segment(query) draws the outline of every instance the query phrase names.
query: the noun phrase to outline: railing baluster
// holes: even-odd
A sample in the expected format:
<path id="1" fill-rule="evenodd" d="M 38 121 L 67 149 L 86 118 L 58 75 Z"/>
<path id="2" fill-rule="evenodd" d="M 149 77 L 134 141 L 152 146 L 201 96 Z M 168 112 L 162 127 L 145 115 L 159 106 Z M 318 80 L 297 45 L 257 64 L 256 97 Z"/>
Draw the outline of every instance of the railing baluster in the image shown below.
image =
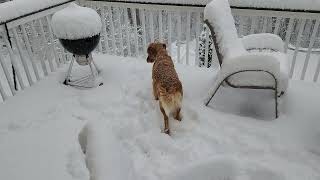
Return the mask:
<path id="1" fill-rule="evenodd" d="M 169 49 L 168 47 L 169 51 L 169 52 L 172 56 L 172 14 L 169 10 L 168 13 L 168 43 Z"/>
<path id="2" fill-rule="evenodd" d="M 48 45 L 48 42 L 45 36 L 45 33 L 42 21 L 40 20 L 42 19 L 38 19 L 40 26 L 41 35 L 43 42 L 44 40 L 45 45 Z M 48 58 L 49 66 L 52 73 L 54 70 L 54 68 L 52 60 L 49 56 Z M 45 51 L 44 53 L 46 53 Z M 47 49 L 46 50 L 47 52 Z"/>
<path id="3" fill-rule="evenodd" d="M 258 17 L 253 16 L 252 18 L 251 16 L 251 21 L 250 34 L 254 34 L 255 29 L 257 24 Z"/>
<path id="4" fill-rule="evenodd" d="M 274 30 L 274 34 L 276 34 L 277 35 L 279 31 L 280 25 L 281 17 L 276 17 L 276 21 Z"/>
<path id="5" fill-rule="evenodd" d="M 34 61 L 34 57 L 31 49 L 30 41 L 26 32 L 24 24 L 22 24 L 21 27 L 24 39 L 24 41 L 26 45 L 27 50 L 30 60 L 32 64 L 33 69 L 37 80 L 38 80 L 39 82 L 40 78 L 39 74 L 38 69 Z"/>
<path id="6" fill-rule="evenodd" d="M 154 42 L 155 38 L 154 37 L 154 26 L 153 15 L 153 11 L 151 10 L 149 10 L 149 17 L 150 23 L 149 21 L 150 25 L 150 36 L 151 42 Z"/>
<path id="7" fill-rule="evenodd" d="M 291 65 L 290 70 L 290 77 L 292 78 L 295 66 L 297 56 L 299 51 L 298 51 L 300 47 L 300 43 L 302 34 L 303 33 L 306 21 L 306 19 L 302 19 L 298 33 L 297 40 L 295 45 L 295 49 Z"/>
<path id="8" fill-rule="evenodd" d="M 178 32 L 177 41 L 177 59 L 178 63 L 181 63 L 181 37 L 182 39 L 181 30 L 182 32 L 181 23 L 181 17 L 182 19 L 181 12 L 179 11 L 177 11 L 177 34 Z"/>
<path id="9" fill-rule="evenodd" d="M 239 16 L 239 27 L 240 25 L 239 30 L 239 37 L 242 37 L 244 34 L 244 23 L 245 19 L 244 21 L 245 17 L 243 16 Z"/>
<path id="10" fill-rule="evenodd" d="M 102 30 L 104 42 L 105 49 L 104 53 L 110 52 L 108 40 L 108 35 L 106 29 L 106 14 L 105 12 L 106 10 L 104 6 L 102 6 L 101 11 L 102 18 L 101 16 L 102 24 Z"/>
<path id="11" fill-rule="evenodd" d="M 195 36 L 196 40 L 196 47 L 195 54 L 196 52 L 195 59 L 196 57 L 195 61 L 195 65 L 198 66 L 199 66 L 199 41 L 200 31 L 202 28 L 201 23 L 200 25 L 201 17 L 200 18 L 201 14 L 202 13 L 198 12 L 196 14 L 196 38 Z"/>
<path id="12" fill-rule="evenodd" d="M 205 30 L 206 36 L 205 51 L 205 60 L 204 64 L 207 69 L 208 67 L 208 62 L 209 48 L 209 39 L 210 41 L 209 34 L 209 28 L 206 24 L 206 32 Z M 211 63 L 212 65 L 212 62 Z"/>
<path id="13" fill-rule="evenodd" d="M 18 81 L 22 90 L 25 89 L 25 84 L 24 84 L 20 70 L 20 69 L 16 60 L 16 56 L 14 54 L 8 39 L 6 38 L 4 38 L 6 46 L 8 49 L 11 62 L 13 67 L 14 67 L 16 75 L 17 75 Z M 10 38 L 9 36 L 8 38 Z"/>
<path id="14" fill-rule="evenodd" d="M 15 88 L 14 90 L 14 85 L 13 81 L 11 77 L 8 69 L 5 62 L 4 63 L 4 59 L 2 55 L 0 53 L 0 63 L 4 72 L 5 75 L 11 91 L 12 95 L 15 95 L 16 93 Z"/>
<path id="15" fill-rule="evenodd" d="M 50 38 L 49 36 L 49 41 L 51 44 L 51 48 L 53 52 L 56 64 L 57 64 L 57 67 L 60 67 L 60 62 L 58 57 L 56 48 L 54 40 L 53 32 L 52 29 L 50 21 L 51 23 L 51 21 L 49 17 L 50 16 L 46 16 L 46 21 L 48 25 L 49 34 Z"/>
<path id="16" fill-rule="evenodd" d="M 190 35 L 191 18 L 191 15 L 189 11 L 187 13 L 187 22 L 186 26 L 187 24 L 186 44 L 186 64 L 189 65 L 189 54 L 190 56 L 189 51 Z"/>
<path id="17" fill-rule="evenodd" d="M 33 40 L 37 39 L 38 34 L 35 28 L 34 22 L 32 20 L 31 24 L 31 28 L 32 36 Z M 40 64 L 41 63 L 42 70 L 45 76 L 49 75 L 48 74 L 48 72 L 44 62 L 41 58 L 40 60 Z M 34 50 L 36 49 L 34 48 L 33 48 Z"/>
<path id="18" fill-rule="evenodd" d="M 0 80 L 0 94 L 4 102 L 8 97 L 8 95 L 6 94 L 1 82 Z"/>
<path id="19" fill-rule="evenodd" d="M 133 8 L 131 10 L 133 18 L 134 31 L 135 45 L 136 52 L 136 56 L 139 56 L 140 52 L 139 54 L 139 43 L 138 38 L 137 23 L 137 19 L 136 10 L 137 9 Z"/>
<path id="20" fill-rule="evenodd" d="M 287 53 L 288 47 L 288 46 L 292 32 L 292 31 L 294 20 L 293 18 L 290 18 L 287 31 L 286 30 L 285 45 L 285 50 L 284 48 L 285 53 Z"/>
<path id="21" fill-rule="evenodd" d="M 313 82 L 317 82 L 319 77 L 320 69 L 320 58 L 319 56 L 318 61 L 315 73 L 313 78 Z"/>
<path id="22" fill-rule="evenodd" d="M 264 16 L 263 21 L 262 33 L 266 33 L 267 29 L 268 19 L 269 18 L 265 17 Z"/>
<path id="23" fill-rule="evenodd" d="M 23 49 L 20 42 L 21 42 L 16 30 L 16 28 L 13 28 L 13 32 L 14 38 L 16 42 L 21 59 L 21 61 L 23 65 L 27 78 L 28 81 L 30 86 L 34 84 L 34 83 L 31 76 L 28 66 L 27 61 L 25 58 L 23 51 Z"/>
<path id="24" fill-rule="evenodd" d="M 107 11 L 109 12 L 110 18 L 111 33 L 112 35 L 112 45 L 113 51 L 116 56 L 117 53 L 117 48 L 116 44 L 115 31 L 114 23 L 115 21 L 113 17 L 113 8 L 111 7 L 107 7 Z"/>
<path id="25" fill-rule="evenodd" d="M 130 44 L 131 44 L 130 40 L 130 36 L 129 31 L 129 29 L 131 34 L 131 25 L 129 24 L 128 17 L 128 8 L 124 8 L 124 17 L 126 28 L 125 27 L 126 31 L 126 38 L 127 44 L 128 56 L 132 56 L 131 48 Z"/>
<path id="26" fill-rule="evenodd" d="M 141 16 L 140 17 L 142 21 L 142 35 L 143 51 L 143 55 L 145 58 L 147 51 L 147 43 L 146 30 L 146 26 L 145 15 L 145 11 L 144 9 L 140 9 L 141 13 L 140 12 Z"/>
<path id="27" fill-rule="evenodd" d="M 318 20 L 316 20 L 312 33 L 310 40 L 310 41 L 306 57 L 305 62 L 303 66 L 302 73 L 300 79 L 303 80 L 304 80 L 305 76 L 309 61 L 311 53 L 311 51 L 313 47 L 314 43 L 316 39 L 316 35 L 318 30 L 320 21 Z"/>
<path id="28" fill-rule="evenodd" d="M 120 50 L 121 56 L 124 56 L 124 52 L 123 43 L 124 45 L 123 40 L 123 34 L 122 30 L 123 31 L 122 27 L 121 18 L 121 12 L 120 14 L 121 8 L 116 8 L 116 12 L 118 20 L 119 31 L 120 41 L 119 39 L 120 43 Z"/>
<path id="29" fill-rule="evenodd" d="M 101 38 L 98 44 L 98 52 L 101 53 L 102 53 L 102 45 Z M 98 11 L 98 9 L 99 7 L 95 5 L 92 4 L 91 7 L 92 8 L 96 11 Z M 101 9 L 101 11 L 102 11 L 102 10 Z"/>
<path id="30" fill-rule="evenodd" d="M 159 41 L 163 42 L 163 31 L 162 33 L 163 29 L 163 24 L 162 20 L 163 22 L 162 17 L 162 10 L 159 10 L 159 15 L 158 13 L 159 17 Z"/>

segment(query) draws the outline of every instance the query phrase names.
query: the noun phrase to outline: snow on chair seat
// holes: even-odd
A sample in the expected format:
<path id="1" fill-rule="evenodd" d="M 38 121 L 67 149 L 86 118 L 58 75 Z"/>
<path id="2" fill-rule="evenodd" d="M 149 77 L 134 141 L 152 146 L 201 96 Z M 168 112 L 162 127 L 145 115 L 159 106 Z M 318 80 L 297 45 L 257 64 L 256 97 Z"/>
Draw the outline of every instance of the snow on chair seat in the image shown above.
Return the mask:
<path id="1" fill-rule="evenodd" d="M 270 87 L 274 87 L 274 79 L 265 73 L 257 72 L 252 71 L 254 72 L 243 72 L 236 75 L 232 76 L 227 79 L 230 84 L 237 86 L 249 86 Z M 289 73 L 289 66 L 286 54 L 278 52 L 264 52 L 263 55 L 271 56 L 276 58 L 275 59 L 280 62 L 280 73 L 278 79 L 278 92 L 283 92 L 287 89 L 288 85 Z M 262 54 L 263 53 L 251 53 L 249 54 L 254 55 L 256 54 L 258 56 Z M 259 61 L 263 61 L 263 59 L 258 57 Z"/>
<path id="2" fill-rule="evenodd" d="M 283 54 L 284 50 L 284 43 L 280 37 L 274 34 L 266 33 L 262 33 L 258 34 L 252 34 L 242 37 L 241 40 L 246 50 L 248 51 L 256 49 L 264 50 L 265 49 L 270 49 L 274 51 L 282 52 Z"/>
<path id="3" fill-rule="evenodd" d="M 221 68 L 208 97 L 206 100 L 205 104 L 208 105 L 220 86 L 224 82 L 228 85 L 235 88 L 262 89 L 271 89 L 275 91 L 275 115 L 277 119 L 279 113 L 278 108 L 278 98 L 287 90 L 289 77 L 288 62 L 287 56 L 283 52 L 283 46 L 284 44 L 280 37 L 267 33 L 251 35 L 241 38 L 238 37 L 237 32 L 231 10 L 228 0 L 214 0 L 205 6 L 204 14 L 205 22 L 208 26 L 211 32 L 218 58 Z"/>

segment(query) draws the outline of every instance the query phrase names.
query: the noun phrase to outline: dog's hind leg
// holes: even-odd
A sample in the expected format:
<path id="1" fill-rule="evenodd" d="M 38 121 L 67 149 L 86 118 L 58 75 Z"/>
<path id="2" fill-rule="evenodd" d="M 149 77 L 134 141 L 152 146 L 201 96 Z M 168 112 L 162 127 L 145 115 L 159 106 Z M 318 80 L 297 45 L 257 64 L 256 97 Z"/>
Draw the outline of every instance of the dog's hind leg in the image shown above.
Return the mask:
<path id="1" fill-rule="evenodd" d="M 182 119 L 181 114 L 181 108 L 180 107 L 176 109 L 178 110 L 176 110 L 174 118 L 179 121 L 183 120 Z"/>
<path id="2" fill-rule="evenodd" d="M 170 135 L 169 122 L 168 115 L 167 117 L 166 113 L 161 104 L 161 102 L 158 104 L 160 105 L 160 109 L 164 117 L 164 133 L 168 134 L 169 135 Z"/>
<path id="3" fill-rule="evenodd" d="M 159 100 L 158 93 L 156 88 L 156 84 L 154 80 L 153 80 L 152 84 L 153 88 L 153 93 L 155 100 Z"/>

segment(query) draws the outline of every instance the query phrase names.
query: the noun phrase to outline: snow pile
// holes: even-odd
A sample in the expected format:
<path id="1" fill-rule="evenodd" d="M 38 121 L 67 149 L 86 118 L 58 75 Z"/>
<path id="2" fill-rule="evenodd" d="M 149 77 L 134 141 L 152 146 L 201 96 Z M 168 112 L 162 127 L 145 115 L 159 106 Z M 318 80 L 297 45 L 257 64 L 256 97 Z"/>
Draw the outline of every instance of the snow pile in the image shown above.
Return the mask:
<path id="1" fill-rule="evenodd" d="M 308 10 L 320 10 L 320 1 L 316 0 L 264 0 L 229 0 L 230 6 L 241 7 L 266 8 L 285 9 L 289 9 Z M 174 4 L 195 5 L 205 5 L 211 1 L 212 0 L 124 0 L 128 2 L 133 2 L 154 3 L 163 3 Z M 121 0 L 116 0 L 114 1 L 119 1 L 124 2 Z"/>
<path id="2" fill-rule="evenodd" d="M 158 103 L 152 96 L 151 65 L 143 59 L 128 58 L 104 55 L 94 55 L 95 62 L 100 66 L 105 84 L 95 89 L 81 90 L 65 86 L 61 83 L 64 78 L 66 69 L 50 76 L 36 85 L 26 89 L 4 103 L 0 104 L 1 119 L 0 124 L 0 179 L 7 180 L 31 179 L 36 180 L 90 180 L 89 172 L 86 167 L 85 158 L 78 143 L 78 134 L 88 121 L 97 132 L 87 133 L 86 139 L 94 139 L 85 147 L 93 157 L 110 158 L 115 166 L 128 164 L 127 158 L 111 157 L 118 147 L 132 160 L 134 169 L 139 180 L 170 180 L 179 180 L 190 177 L 201 180 L 208 178 L 221 177 L 231 180 L 320 180 L 320 131 L 319 110 L 320 102 L 314 99 L 319 99 L 320 85 L 316 83 L 309 83 L 298 81 L 292 81 L 288 90 L 281 100 L 281 115 L 276 121 L 265 121 L 260 119 L 271 120 L 274 116 L 274 100 L 272 91 L 256 90 L 241 90 L 230 88 L 221 88 L 210 107 L 205 107 L 201 99 L 207 92 L 216 72 L 212 70 L 180 65 L 175 66 L 184 89 L 184 99 L 182 109 L 183 120 L 180 122 L 170 119 L 172 137 L 162 133 L 163 119 Z M 99 164 L 109 166 L 110 161 L 103 162 L 98 160 Z M 103 169 L 107 172 L 107 168 L 98 166 L 99 170 Z M 99 145 L 102 149 L 93 149 Z M 84 148 L 85 142 L 81 141 Z M 75 67 L 75 73 L 79 70 Z M 114 147 L 108 147 L 114 143 Z M 126 173 L 124 167 L 122 173 Z"/>
<path id="3" fill-rule="evenodd" d="M 79 141 L 82 149 L 85 153 L 86 159 L 86 163 L 90 173 L 91 180 L 103 180 L 107 179 L 120 180 L 136 180 L 135 174 L 132 163 L 130 158 L 123 149 L 123 147 L 119 141 L 114 135 L 112 130 L 105 121 L 99 121 L 95 120 L 97 121 L 92 121 L 87 124 L 80 133 L 79 137 Z"/>
<path id="4" fill-rule="evenodd" d="M 102 26 L 101 19 L 97 12 L 90 8 L 78 6 L 77 4 L 71 3 L 68 7 L 55 13 L 52 18 L 52 26 L 54 34 L 60 39 L 72 39 L 72 40 L 85 38 L 94 36 L 100 33 Z"/>
<path id="5" fill-rule="evenodd" d="M 229 71 L 236 72 L 241 69 L 250 70 L 254 70 L 255 67 L 257 71 L 258 70 L 262 70 L 270 72 L 274 75 L 278 82 L 278 92 L 285 92 L 288 86 L 289 82 L 289 65 L 288 60 L 286 54 L 281 53 L 277 53 L 271 52 L 272 53 L 265 52 L 263 53 L 259 52 L 255 53 L 253 52 L 245 56 L 239 57 L 234 64 L 228 67 Z M 250 86 L 250 85 L 274 87 L 275 81 L 274 83 L 274 78 L 270 75 L 265 73 L 255 72 L 243 72 L 229 78 L 228 79 L 229 82 L 235 85 L 242 86 Z M 224 75 L 231 74 L 229 72 Z M 243 63 L 239 62 L 242 61 Z"/>
<path id="6" fill-rule="evenodd" d="M 0 23 L 25 15 L 45 8 L 63 3 L 66 3 L 71 1 L 69 0 L 15 0 L 13 1 L 9 1 L 4 3 L 0 3 Z"/>
<path id="7" fill-rule="evenodd" d="M 167 178 L 169 180 L 235 180 L 239 170 L 237 166 L 236 167 L 237 162 L 228 157 L 219 157 L 217 158 L 211 158 L 205 161 L 197 162 L 194 163 L 188 167 L 182 169 Z"/>
<path id="8" fill-rule="evenodd" d="M 280 72 L 280 65 L 279 61 L 275 57 L 265 54 L 248 54 L 234 58 L 225 59 L 220 69 L 205 101 L 208 102 L 215 93 L 224 80 L 228 78 L 234 85 L 249 86 L 264 86 L 275 87 L 275 79 L 278 83 L 278 91 L 279 93 L 287 88 L 288 83 L 280 84 L 282 78 Z M 271 73 L 272 74 L 257 72 L 253 71 L 262 71 Z M 250 72 L 240 72 L 245 70 L 246 71 L 252 71 Z"/>
<path id="9" fill-rule="evenodd" d="M 214 0 L 208 4 L 205 8 L 204 13 L 204 19 L 208 21 L 213 27 L 216 34 L 216 39 L 218 44 L 220 48 L 220 52 L 222 53 L 223 58 L 230 58 L 238 56 L 245 53 L 246 52 L 241 41 L 238 37 L 237 32 L 234 21 L 229 4 L 227 0 Z"/>
<path id="10" fill-rule="evenodd" d="M 253 34 L 242 37 L 241 39 L 244 46 L 246 50 L 255 49 L 272 49 L 280 52 L 284 52 L 284 43 L 280 37 L 274 34 L 268 33 L 262 33 L 258 34 Z"/>

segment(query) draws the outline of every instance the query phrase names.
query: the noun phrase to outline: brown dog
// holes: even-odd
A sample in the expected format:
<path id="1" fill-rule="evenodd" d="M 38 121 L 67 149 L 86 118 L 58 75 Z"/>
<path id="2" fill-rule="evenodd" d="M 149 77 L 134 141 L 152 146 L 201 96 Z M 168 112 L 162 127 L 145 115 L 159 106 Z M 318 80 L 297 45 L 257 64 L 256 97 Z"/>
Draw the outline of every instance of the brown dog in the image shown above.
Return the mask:
<path id="1" fill-rule="evenodd" d="M 169 123 L 168 119 L 172 113 L 175 119 L 181 121 L 181 117 L 180 113 L 181 109 L 183 94 L 182 85 L 175 70 L 173 62 L 171 58 L 168 54 L 166 50 L 166 45 L 162 43 L 151 43 L 148 48 L 147 53 L 148 53 L 147 62 L 150 63 L 154 63 L 152 71 L 153 87 L 153 93 L 156 100 L 159 100 L 160 109 L 164 117 L 164 132 L 170 135 Z"/>

